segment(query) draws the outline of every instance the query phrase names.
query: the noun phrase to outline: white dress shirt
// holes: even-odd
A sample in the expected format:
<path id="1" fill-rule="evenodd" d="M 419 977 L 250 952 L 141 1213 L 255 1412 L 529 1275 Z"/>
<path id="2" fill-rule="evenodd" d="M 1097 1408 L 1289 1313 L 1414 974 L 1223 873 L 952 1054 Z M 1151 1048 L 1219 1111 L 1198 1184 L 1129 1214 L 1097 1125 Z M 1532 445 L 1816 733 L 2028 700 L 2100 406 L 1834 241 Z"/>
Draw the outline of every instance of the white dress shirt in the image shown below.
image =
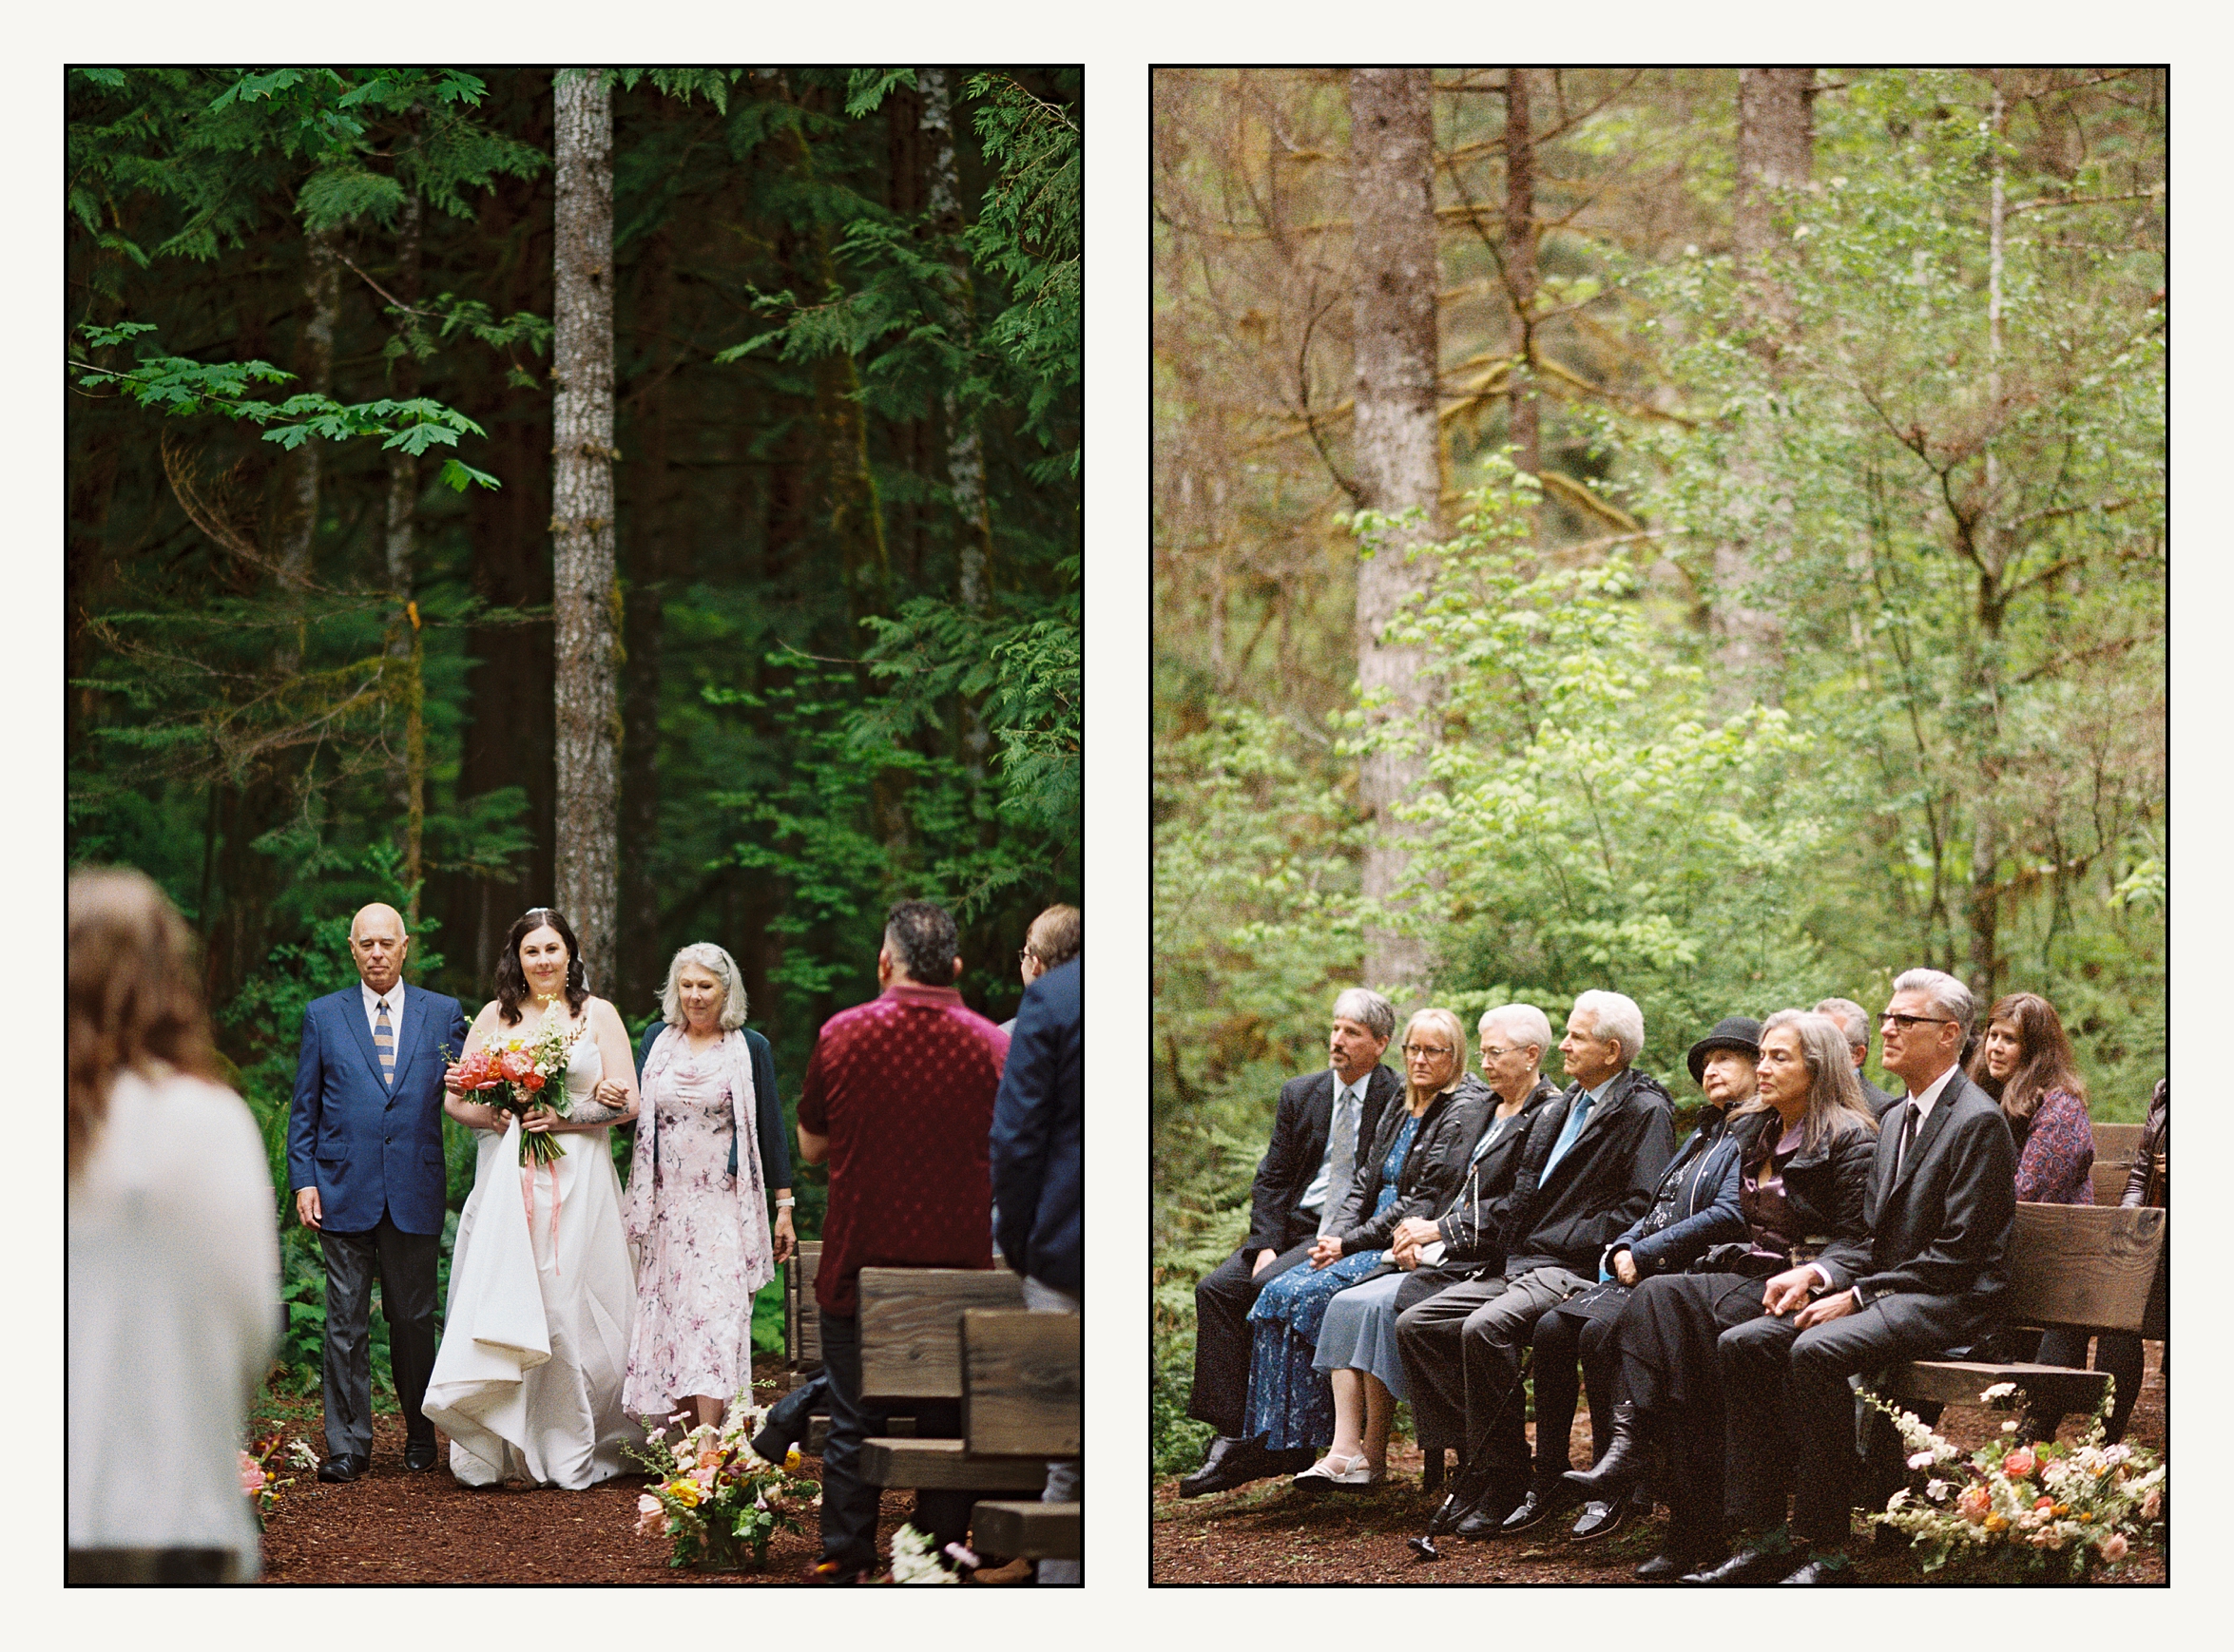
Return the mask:
<path id="1" fill-rule="evenodd" d="M 385 995 L 377 993 L 360 980 L 360 991 L 368 1030 L 377 1032 L 377 1007 L 384 997 L 388 1006 L 392 1032 L 398 1038 L 398 1051 L 405 989 L 404 985 L 400 979 Z"/>
<path id="2" fill-rule="evenodd" d="M 1329 1183 L 1336 1126 L 1345 1109 L 1352 1120 L 1354 1139 L 1358 1134 L 1355 1126 L 1361 1122 L 1362 1094 L 1370 1074 L 1347 1085 L 1334 1074 L 1335 1090 L 1330 1110 L 1328 1145 L 1316 1177 L 1299 1201 L 1300 1207 L 1323 1213 L 1326 1200 L 1330 1195 Z M 1371 1144 L 1358 1138 L 1353 1153 L 1362 1153 L 1369 1150 Z"/>

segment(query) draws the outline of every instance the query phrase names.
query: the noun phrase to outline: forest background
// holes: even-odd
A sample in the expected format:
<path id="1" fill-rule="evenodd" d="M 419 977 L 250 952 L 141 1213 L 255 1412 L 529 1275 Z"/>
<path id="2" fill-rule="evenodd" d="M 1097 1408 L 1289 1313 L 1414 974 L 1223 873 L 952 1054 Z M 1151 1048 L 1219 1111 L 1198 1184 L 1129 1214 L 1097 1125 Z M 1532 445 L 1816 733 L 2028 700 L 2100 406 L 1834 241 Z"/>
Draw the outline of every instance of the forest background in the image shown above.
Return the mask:
<path id="1" fill-rule="evenodd" d="M 1411 1007 L 1534 1001 L 1558 1024 L 1577 990 L 1611 986 L 1644 1006 L 1647 1068 L 1672 1080 L 1687 1046 L 1719 1017 L 1849 995 L 1875 1008 L 1898 969 L 1925 963 L 1963 975 L 1985 1001 L 2018 988 L 2049 996 L 2072 1035 L 2097 1120 L 2136 1119 L 2166 1060 L 2166 78 L 2160 69 L 1162 70 L 1153 75 L 1154 499 L 1153 1462 L 1158 1474 L 1191 1468 L 1209 1431 L 1184 1418 L 1195 1279 L 1239 1243 L 1280 1081 L 1323 1065 L 1327 1004 L 1361 978 Z"/>
<path id="2" fill-rule="evenodd" d="M 67 856 L 149 872 L 199 932 L 221 1049 L 264 1130 L 281 1204 L 291 1364 L 315 1383 L 323 1305 L 318 1251 L 285 1198 L 284 1130 L 302 1005 L 354 979 L 344 933 L 357 905 L 384 898 L 410 915 L 410 979 L 478 1006 L 510 919 L 558 888 L 568 837 L 557 757 L 565 673 L 613 675 L 611 709 L 590 733 L 608 767 L 607 849 L 619 862 L 611 933 L 583 937 L 631 1028 L 651 1018 L 673 948 L 712 939 L 735 955 L 791 1109 L 817 1028 L 837 1008 L 872 997 L 883 910 L 900 897 L 946 901 L 963 922 L 964 998 L 996 1020 L 1016 1008 L 1015 949 L 1035 912 L 1080 894 L 1082 76 L 1066 68 L 611 70 L 608 171 L 577 175 L 610 208 L 612 338 L 609 511 L 582 525 L 615 559 L 584 604 L 609 632 L 595 662 L 555 619 L 554 546 L 554 199 L 567 155 L 555 133 L 551 69 L 73 69 L 67 87 Z M 471 1143 L 449 1125 L 452 1222 L 472 1181 Z M 818 1232 L 823 1171 L 798 1167 L 800 1237 Z"/>

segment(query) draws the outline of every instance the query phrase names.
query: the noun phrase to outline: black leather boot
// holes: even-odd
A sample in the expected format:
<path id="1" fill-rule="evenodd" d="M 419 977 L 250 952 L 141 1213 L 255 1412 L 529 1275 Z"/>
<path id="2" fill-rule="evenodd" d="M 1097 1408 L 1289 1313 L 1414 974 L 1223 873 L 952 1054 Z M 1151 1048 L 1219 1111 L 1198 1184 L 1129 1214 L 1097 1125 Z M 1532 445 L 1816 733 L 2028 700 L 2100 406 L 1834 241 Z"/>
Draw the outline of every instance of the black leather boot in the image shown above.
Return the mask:
<path id="1" fill-rule="evenodd" d="M 1612 1436 L 1597 1464 L 1589 1470 L 1568 1470 L 1561 1477 L 1589 1500 L 1620 1506 L 1650 1470 L 1651 1462 L 1645 1419 L 1633 1402 L 1621 1400 L 1611 1408 Z"/>

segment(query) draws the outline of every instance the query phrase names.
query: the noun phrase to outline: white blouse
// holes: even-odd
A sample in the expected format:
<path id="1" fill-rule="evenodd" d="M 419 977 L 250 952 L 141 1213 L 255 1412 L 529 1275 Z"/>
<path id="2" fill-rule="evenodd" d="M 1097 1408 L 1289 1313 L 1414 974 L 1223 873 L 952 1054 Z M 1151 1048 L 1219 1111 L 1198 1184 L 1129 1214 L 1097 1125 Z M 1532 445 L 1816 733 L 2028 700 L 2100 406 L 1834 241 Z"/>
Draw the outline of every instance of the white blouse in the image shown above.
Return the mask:
<path id="1" fill-rule="evenodd" d="M 265 1148 L 254 1119 L 239 1097 L 221 1086 L 174 1073 L 153 1081 L 127 1072 L 116 1079 L 106 1121 L 84 1167 L 67 1187 L 67 1542 L 71 1546 L 220 1546 L 240 1552 L 243 1578 L 259 1571 L 259 1537 L 237 1467 L 247 1416 L 266 1372 L 280 1324 L 278 1230 Z"/>

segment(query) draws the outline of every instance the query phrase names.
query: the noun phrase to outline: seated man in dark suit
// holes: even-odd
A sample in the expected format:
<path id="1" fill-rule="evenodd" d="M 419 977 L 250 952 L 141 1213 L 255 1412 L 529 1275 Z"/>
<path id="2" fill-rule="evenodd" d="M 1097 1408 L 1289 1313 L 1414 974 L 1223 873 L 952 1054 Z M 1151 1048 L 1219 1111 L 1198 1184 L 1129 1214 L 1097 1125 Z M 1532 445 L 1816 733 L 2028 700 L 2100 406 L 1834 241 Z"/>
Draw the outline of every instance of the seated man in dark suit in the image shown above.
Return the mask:
<path id="1" fill-rule="evenodd" d="M 1881 1120 L 1899 1099 L 1871 1083 L 1866 1075 L 1871 1020 L 1859 1005 L 1846 998 L 1826 998 L 1814 1007 L 1814 1011 L 1830 1017 L 1846 1035 L 1855 1071 L 1864 1097 L 1873 1114 Z"/>
<path id="2" fill-rule="evenodd" d="M 1380 1059 L 1396 1028 L 1395 1008 L 1377 992 L 1353 988 L 1336 998 L 1329 1042 L 1330 1067 L 1283 1084 L 1268 1148 L 1254 1178 L 1250 1233 L 1239 1250 L 1197 1283 L 1197 1344 L 1188 1413 L 1218 1430 L 1200 1470 L 1180 1482 L 1181 1496 L 1201 1496 L 1273 1474 L 1300 1472 L 1315 1460 L 1312 1450 L 1277 1452 L 1242 1436 L 1252 1344 L 1248 1314 L 1263 1285 L 1306 1259 L 1319 1235 L 1333 1226 L 1361 1152 L 1373 1142 L 1383 1107 L 1403 1097 L 1403 1083 Z"/>
<path id="3" fill-rule="evenodd" d="M 1850 1377 L 1975 1340 L 1991 1326 L 2005 1281 L 2001 1266 L 2013 1221 L 2015 1156 L 2013 1137 L 1997 1104 L 1966 1080 L 1957 1064 L 1974 1010 L 1970 989 L 1942 971 L 1918 969 L 1898 975 L 1882 1023 L 1885 1070 L 1904 1081 L 1908 1094 L 1882 1118 L 1865 1206 L 1870 1246 L 1834 1246 L 1815 1262 L 1774 1276 L 1764 1285 L 1765 1315 L 1724 1332 L 1718 1346 L 1727 1417 L 1728 1510 L 1732 1526 L 1767 1533 L 1696 1581 L 1815 1584 L 1851 1580 L 1844 1548 L 1858 1476 Z M 1791 1535 L 1811 1550 L 1802 1562 L 1781 1538 L 1784 1494 L 1798 1483 Z"/>
<path id="4" fill-rule="evenodd" d="M 1397 1342 L 1422 1446 L 1461 1443 L 1463 1468 L 1454 1488 L 1431 1523 L 1430 1537 L 1446 1530 L 1467 1538 L 1492 1537 L 1529 1491 L 1532 1463 L 1524 1425 L 1521 1362 L 1539 1316 L 1594 1283 L 1603 1249 L 1647 1210 L 1675 1145 L 1672 1100 L 1658 1080 L 1631 1066 L 1644 1042 L 1643 1015 L 1633 1001 L 1618 993 L 1591 989 L 1578 996 L 1560 1047 L 1572 1087 L 1537 1116 L 1530 1132 L 1503 1226 L 1507 1239 L 1494 1274 L 1457 1283 L 1403 1310 L 1396 1321 Z"/>

